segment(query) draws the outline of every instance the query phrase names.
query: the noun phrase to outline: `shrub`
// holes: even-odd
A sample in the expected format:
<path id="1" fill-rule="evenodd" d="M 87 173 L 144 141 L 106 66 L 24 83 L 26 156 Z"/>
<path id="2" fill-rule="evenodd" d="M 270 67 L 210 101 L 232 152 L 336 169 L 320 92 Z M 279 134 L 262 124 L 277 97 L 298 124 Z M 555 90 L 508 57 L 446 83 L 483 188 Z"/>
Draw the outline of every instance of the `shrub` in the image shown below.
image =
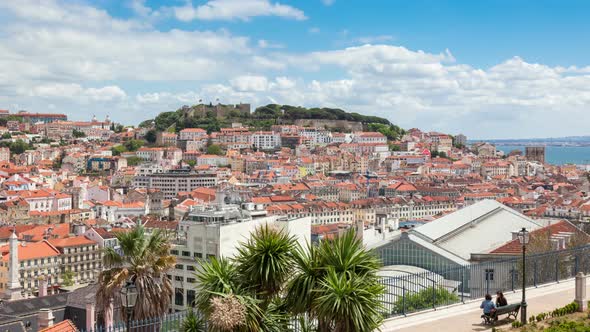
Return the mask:
<path id="1" fill-rule="evenodd" d="M 424 309 L 431 308 L 442 305 L 447 305 L 459 302 L 459 297 L 456 295 L 441 287 L 430 287 L 410 295 L 406 295 L 405 298 L 398 298 L 394 304 L 394 313 L 412 312 Z"/>
<path id="2" fill-rule="evenodd" d="M 512 323 L 512 327 L 514 328 L 518 328 L 523 326 L 523 324 L 519 321 L 513 321 Z"/>

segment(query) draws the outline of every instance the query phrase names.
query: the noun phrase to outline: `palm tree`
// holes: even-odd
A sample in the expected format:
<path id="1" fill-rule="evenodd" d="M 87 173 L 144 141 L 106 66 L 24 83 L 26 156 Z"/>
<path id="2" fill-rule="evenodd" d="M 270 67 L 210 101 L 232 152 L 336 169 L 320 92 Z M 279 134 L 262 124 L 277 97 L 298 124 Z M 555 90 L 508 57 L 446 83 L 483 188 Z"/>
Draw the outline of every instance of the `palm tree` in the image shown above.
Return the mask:
<path id="1" fill-rule="evenodd" d="M 266 225 L 261 227 L 254 232 L 246 243 L 242 243 L 238 250 L 238 254 L 235 260 L 239 275 L 244 279 L 243 282 L 253 287 L 258 294 L 264 295 L 267 299 L 271 299 L 281 291 L 290 274 L 293 265 L 292 252 L 296 246 L 296 238 L 288 235 L 285 231 L 275 229 Z"/>
<path id="2" fill-rule="evenodd" d="M 319 332 L 372 331 L 379 327 L 383 319 L 380 300 L 384 290 L 376 273 L 381 264 L 373 253 L 365 249 L 362 243 L 352 231 L 331 240 L 327 240 L 318 245 L 310 245 L 305 249 L 298 245 L 295 239 L 283 231 L 264 226 L 254 232 L 246 243 L 242 243 L 236 258 L 230 259 L 225 258 L 205 260 L 196 275 L 199 283 L 195 304 L 208 320 L 211 331 L 287 331 L 289 320 L 300 318 L 300 323 L 306 322 L 306 330 L 310 330 L 310 323 L 317 322 L 315 329 Z"/>
<path id="3" fill-rule="evenodd" d="M 138 296 L 136 304 L 133 310 L 133 318 L 137 320 L 163 316 L 168 310 L 173 292 L 171 281 L 166 273 L 175 266 L 175 257 L 169 254 L 171 245 L 168 234 L 160 230 L 155 230 L 151 234 L 147 234 L 144 228 L 140 225 L 128 232 L 120 232 L 116 234 L 121 250 L 121 254 L 112 248 L 105 248 L 103 256 L 105 270 L 99 274 L 97 297 L 98 305 L 106 310 L 111 300 L 116 304 L 120 302 L 119 292 L 122 286 L 128 281 L 132 281 L 137 288 Z"/>
<path id="4" fill-rule="evenodd" d="M 231 260 L 224 258 L 212 258 L 207 261 L 201 261 L 201 267 L 196 274 L 199 284 L 195 301 L 195 305 L 207 317 L 213 331 L 285 331 L 287 322 L 287 312 L 283 302 L 279 295 L 288 278 L 292 261 L 292 251 L 295 246 L 295 239 L 284 232 L 265 225 L 257 229 L 246 243 L 242 243 L 236 258 Z"/>
<path id="5" fill-rule="evenodd" d="M 319 332 L 336 331 L 371 331 L 377 329 L 383 320 L 381 299 L 384 289 L 376 274 L 381 264 L 375 255 L 370 251 L 366 250 L 354 231 L 349 231 L 331 240 L 326 240 L 317 246 L 309 246 L 307 251 L 301 249 L 294 252 L 295 272 L 287 287 L 287 303 L 294 314 L 304 314 L 309 318 L 317 320 L 317 328 Z"/>

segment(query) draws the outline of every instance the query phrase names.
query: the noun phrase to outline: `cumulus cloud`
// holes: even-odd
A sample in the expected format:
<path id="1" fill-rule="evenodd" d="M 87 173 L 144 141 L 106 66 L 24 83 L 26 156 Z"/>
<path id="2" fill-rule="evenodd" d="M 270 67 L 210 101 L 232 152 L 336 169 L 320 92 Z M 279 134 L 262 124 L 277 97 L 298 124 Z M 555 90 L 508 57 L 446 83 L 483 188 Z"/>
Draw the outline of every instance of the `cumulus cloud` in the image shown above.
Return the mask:
<path id="1" fill-rule="evenodd" d="M 340 107 L 346 110 L 385 117 L 406 128 L 415 127 L 452 133 L 462 132 L 472 137 L 530 137 L 587 134 L 586 124 L 590 119 L 590 67 L 554 67 L 517 57 L 509 58 L 489 68 L 478 68 L 458 62 L 450 51 L 428 52 L 392 45 L 370 44 L 338 49 L 296 53 L 281 49 L 269 50 L 274 42 L 237 35 L 224 30 L 208 31 L 174 29 L 162 31 L 133 19 L 117 19 L 102 10 L 75 2 L 22 0 L 17 2 L 0 1 L 0 16 L 4 19 L 0 32 L 0 108 L 27 109 L 43 112 L 51 105 L 52 111 L 68 113 L 72 118 L 87 118 L 89 113 L 104 116 L 108 111 L 114 119 L 130 124 L 199 100 L 228 103 L 248 102 L 255 106 L 272 102 L 308 106 Z M 145 2 L 137 0 L 137 15 L 153 15 L 153 10 L 145 7 Z"/>
<path id="2" fill-rule="evenodd" d="M 23 93 L 31 97 L 53 98 L 57 98 L 64 99 L 62 98 L 75 99 L 85 101 L 109 101 L 126 98 L 126 93 L 119 86 L 107 86 L 99 88 L 84 88 L 78 84 L 67 84 L 56 83 L 52 84 L 47 84 L 35 86 L 28 91 Z"/>
<path id="3" fill-rule="evenodd" d="M 251 76 L 239 76 L 235 78 L 230 80 L 231 86 L 239 91 L 258 91 L 256 92 L 266 91 L 268 87 L 268 82 L 266 77 L 262 76 Z"/>
<path id="4" fill-rule="evenodd" d="M 291 6 L 278 3 L 274 3 L 267 0 L 211 0 L 200 6 L 194 7 L 192 1 L 189 0 L 184 6 L 174 7 L 174 11 L 176 18 L 182 21 L 191 21 L 196 19 L 203 20 L 249 20 L 254 17 L 261 16 L 276 16 L 290 19 L 301 20 L 307 19 L 303 11 Z"/>

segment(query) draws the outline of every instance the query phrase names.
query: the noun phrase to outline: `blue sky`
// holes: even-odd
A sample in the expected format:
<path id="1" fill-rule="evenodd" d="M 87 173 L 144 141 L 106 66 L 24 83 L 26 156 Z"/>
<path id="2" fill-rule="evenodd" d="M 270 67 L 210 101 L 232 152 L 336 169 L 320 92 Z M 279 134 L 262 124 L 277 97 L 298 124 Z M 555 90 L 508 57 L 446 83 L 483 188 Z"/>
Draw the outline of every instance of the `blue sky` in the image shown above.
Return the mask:
<path id="1" fill-rule="evenodd" d="M 300 1 L 247 0 L 155 1 L 151 0 L 43 1 L 0 2 L 0 17 L 5 23 L 0 29 L 0 108 L 63 112 L 76 119 L 110 115 L 116 120 L 131 124 L 200 99 L 229 103 L 248 102 L 256 106 L 272 102 L 310 106 L 327 106 L 386 117 L 407 128 L 416 127 L 455 134 L 462 132 L 473 138 L 539 137 L 590 134 L 585 125 L 590 119 L 590 1 L 499 1 L 387 0 L 377 1 L 312 0 Z"/>

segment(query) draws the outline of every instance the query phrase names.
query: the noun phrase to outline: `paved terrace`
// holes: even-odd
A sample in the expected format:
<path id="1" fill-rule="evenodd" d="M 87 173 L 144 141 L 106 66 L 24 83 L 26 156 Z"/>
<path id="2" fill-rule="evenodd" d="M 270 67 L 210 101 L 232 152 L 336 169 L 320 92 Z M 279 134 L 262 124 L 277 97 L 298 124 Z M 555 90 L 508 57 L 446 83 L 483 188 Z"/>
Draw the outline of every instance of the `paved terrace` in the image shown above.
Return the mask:
<path id="1" fill-rule="evenodd" d="M 482 300 L 474 300 L 462 304 L 458 304 L 433 310 L 411 314 L 406 317 L 397 317 L 386 320 L 382 327 L 382 332 L 398 331 L 403 332 L 423 332 L 431 331 L 444 332 L 481 331 L 490 331 L 492 326 L 482 324 L 480 304 Z M 547 312 L 570 303 L 574 300 L 575 290 L 574 278 L 557 283 L 543 285 L 536 288 L 527 288 L 526 293 L 528 306 L 527 317 L 543 312 Z M 504 292 L 509 304 L 520 302 L 522 295 L 520 291 Z M 506 326 L 511 323 L 511 320 L 502 319 L 495 326 Z M 587 278 L 587 288 L 590 283 L 590 278 Z"/>

